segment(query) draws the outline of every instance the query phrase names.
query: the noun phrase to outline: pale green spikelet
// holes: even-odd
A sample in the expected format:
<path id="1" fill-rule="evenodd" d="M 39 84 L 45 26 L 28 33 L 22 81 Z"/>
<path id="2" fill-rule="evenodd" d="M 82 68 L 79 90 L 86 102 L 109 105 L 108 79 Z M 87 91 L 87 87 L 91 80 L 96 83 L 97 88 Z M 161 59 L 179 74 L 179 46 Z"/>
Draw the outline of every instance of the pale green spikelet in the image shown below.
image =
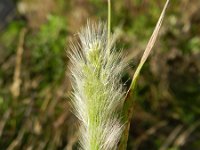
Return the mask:
<path id="1" fill-rule="evenodd" d="M 79 33 L 80 42 L 76 44 L 72 44 L 71 48 L 70 57 L 72 64 L 71 70 L 73 79 L 73 99 L 72 101 L 75 113 L 81 122 L 81 139 L 80 137 L 81 148 L 85 150 L 111 150 L 116 149 L 116 147 L 122 132 L 122 128 L 123 124 L 121 123 L 120 116 L 121 108 L 123 103 L 124 93 L 123 86 L 120 81 L 122 72 L 125 66 L 121 53 L 116 52 L 114 45 L 114 38 L 110 37 L 110 42 L 108 42 L 107 35 L 107 28 L 103 23 L 95 24 L 88 23 L 86 27 Z"/>

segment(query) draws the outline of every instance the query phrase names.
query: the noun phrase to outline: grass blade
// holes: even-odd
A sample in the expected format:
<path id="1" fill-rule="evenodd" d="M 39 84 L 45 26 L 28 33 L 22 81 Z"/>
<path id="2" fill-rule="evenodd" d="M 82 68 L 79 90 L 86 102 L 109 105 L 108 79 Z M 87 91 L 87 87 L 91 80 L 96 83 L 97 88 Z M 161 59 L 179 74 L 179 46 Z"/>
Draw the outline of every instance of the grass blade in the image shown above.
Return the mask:
<path id="1" fill-rule="evenodd" d="M 141 70 L 149 55 L 155 43 L 157 38 L 163 21 L 165 14 L 166 10 L 170 0 L 167 0 L 161 14 L 159 19 L 153 32 L 147 45 L 142 57 L 138 66 L 133 76 L 131 84 L 127 92 L 125 99 L 123 111 L 124 119 L 125 123 L 126 122 L 124 130 L 119 144 L 119 150 L 125 150 L 127 146 L 128 137 L 130 125 L 130 123 L 133 113 L 133 101 L 132 96 L 133 98 L 133 92 L 135 88 L 136 83 Z"/>

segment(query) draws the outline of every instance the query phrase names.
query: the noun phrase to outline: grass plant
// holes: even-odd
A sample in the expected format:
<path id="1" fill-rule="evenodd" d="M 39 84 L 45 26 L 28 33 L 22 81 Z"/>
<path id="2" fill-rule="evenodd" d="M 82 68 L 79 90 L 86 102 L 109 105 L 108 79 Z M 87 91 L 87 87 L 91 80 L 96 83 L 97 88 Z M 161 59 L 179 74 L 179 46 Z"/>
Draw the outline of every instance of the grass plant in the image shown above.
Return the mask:
<path id="1" fill-rule="evenodd" d="M 130 120 L 132 116 L 133 105 L 133 97 L 132 97 L 139 74 L 153 47 L 158 35 L 169 1 L 167 1 L 155 28 L 155 29 L 149 41 L 139 64 L 133 76 L 132 82 L 127 92 L 124 91 L 123 85 L 121 82 L 121 76 L 126 64 L 123 59 L 121 52 L 117 52 L 115 48 L 115 37 L 111 33 L 111 1 L 108 0 L 108 22 L 107 24 L 100 22 L 96 24 L 94 23 L 88 22 L 86 27 L 81 30 L 78 34 L 80 42 L 72 42 L 69 57 L 71 59 L 72 65 L 71 69 L 73 82 L 73 96 L 72 101 L 75 114 L 81 122 L 81 135 L 80 140 L 81 148 L 85 150 L 111 150 L 116 149 L 120 139 L 119 148 L 121 150 L 125 150 L 127 146 L 128 135 L 130 126 Z"/>

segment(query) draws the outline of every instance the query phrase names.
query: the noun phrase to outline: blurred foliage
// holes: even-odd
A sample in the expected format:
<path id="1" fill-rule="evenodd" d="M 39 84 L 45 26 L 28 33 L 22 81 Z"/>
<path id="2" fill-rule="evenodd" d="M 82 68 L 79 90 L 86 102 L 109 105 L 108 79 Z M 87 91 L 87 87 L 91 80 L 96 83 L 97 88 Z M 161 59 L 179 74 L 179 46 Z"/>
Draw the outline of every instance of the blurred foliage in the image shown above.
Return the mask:
<path id="1" fill-rule="evenodd" d="M 0 32 L 0 117 L 0 149 L 46 149 L 50 150 L 59 149 L 64 149 L 69 150 L 77 147 L 77 119 L 70 113 L 69 94 L 71 89 L 69 77 L 70 73 L 67 68 L 71 66 L 68 62 L 66 51 L 70 49 L 68 45 L 70 38 L 76 38 L 75 34 L 84 24 L 88 18 L 95 20 L 99 19 L 106 20 L 107 16 L 107 4 L 106 0 L 60 0 L 56 1 L 50 0 L 46 0 L 42 1 L 38 0 L 19 0 L 15 2 L 16 6 L 16 10 L 12 12 L 13 17 L 9 22 Z M 128 149 L 132 150 L 153 150 L 157 149 L 162 150 L 195 150 L 200 149 L 200 83 L 200 17 L 199 13 L 200 5 L 200 0 L 184 0 L 182 1 L 172 1 L 168 10 L 160 36 L 150 58 L 143 68 L 135 94 L 134 115 L 129 138 Z M 123 48 L 126 55 L 126 59 L 130 62 L 130 66 L 125 73 L 123 80 L 126 84 L 126 88 L 130 83 L 130 79 L 152 32 L 161 10 L 164 4 L 165 0 L 156 0 L 152 1 L 142 0 L 119 0 L 113 1 L 112 18 L 112 30 L 121 27 L 122 34 L 120 34 L 118 47 Z M 13 77 L 16 66 L 16 55 L 19 45 L 20 33 L 25 27 L 28 31 L 25 36 L 23 44 L 24 51 L 22 55 L 22 62 L 20 76 L 22 82 L 20 86 L 20 97 L 14 98 L 10 89 L 14 81 Z"/>
<path id="2" fill-rule="evenodd" d="M 50 74 L 50 76 L 42 76 L 46 79 L 43 79 L 44 85 L 61 80 L 64 76 L 64 72 L 63 68 L 65 68 L 65 62 L 64 64 L 65 56 L 65 52 L 64 48 L 66 43 L 66 36 L 67 32 L 65 27 L 66 23 L 62 17 L 50 15 L 47 19 L 47 23 L 43 25 L 42 24 L 37 33 L 33 33 L 27 37 L 27 39 L 26 46 L 30 49 L 31 53 L 31 60 L 30 65 L 35 67 L 33 67 L 30 71 L 32 72 L 32 75 L 39 74 Z"/>

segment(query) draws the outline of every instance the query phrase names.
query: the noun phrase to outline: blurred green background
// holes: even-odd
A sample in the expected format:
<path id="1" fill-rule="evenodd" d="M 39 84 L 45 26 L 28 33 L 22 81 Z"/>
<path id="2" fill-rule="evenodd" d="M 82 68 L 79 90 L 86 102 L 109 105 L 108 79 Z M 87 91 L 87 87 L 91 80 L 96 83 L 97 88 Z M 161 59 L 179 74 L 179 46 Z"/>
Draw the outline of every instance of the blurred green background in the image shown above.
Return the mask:
<path id="1" fill-rule="evenodd" d="M 77 149 L 78 127 L 78 122 L 76 117 L 71 112 L 69 100 L 71 89 L 69 68 L 70 64 L 66 53 L 69 49 L 69 41 L 78 38 L 76 34 L 88 19 L 95 21 L 100 20 L 106 21 L 107 17 L 107 0 L 0 0 L 0 150 L 19 150 L 66 150 Z M 128 150 L 200 150 L 200 12 L 200 0 L 171 0 L 159 37 L 151 54 L 141 73 L 135 93 L 134 106 L 134 116 L 132 121 L 128 144 Z M 130 79 L 134 72 L 157 21 L 166 0 L 112 0 L 112 31 L 120 29 L 120 35 L 117 47 L 123 49 L 126 59 L 130 64 L 123 76 L 123 80 L 125 84 L 126 89 L 130 83 Z"/>

